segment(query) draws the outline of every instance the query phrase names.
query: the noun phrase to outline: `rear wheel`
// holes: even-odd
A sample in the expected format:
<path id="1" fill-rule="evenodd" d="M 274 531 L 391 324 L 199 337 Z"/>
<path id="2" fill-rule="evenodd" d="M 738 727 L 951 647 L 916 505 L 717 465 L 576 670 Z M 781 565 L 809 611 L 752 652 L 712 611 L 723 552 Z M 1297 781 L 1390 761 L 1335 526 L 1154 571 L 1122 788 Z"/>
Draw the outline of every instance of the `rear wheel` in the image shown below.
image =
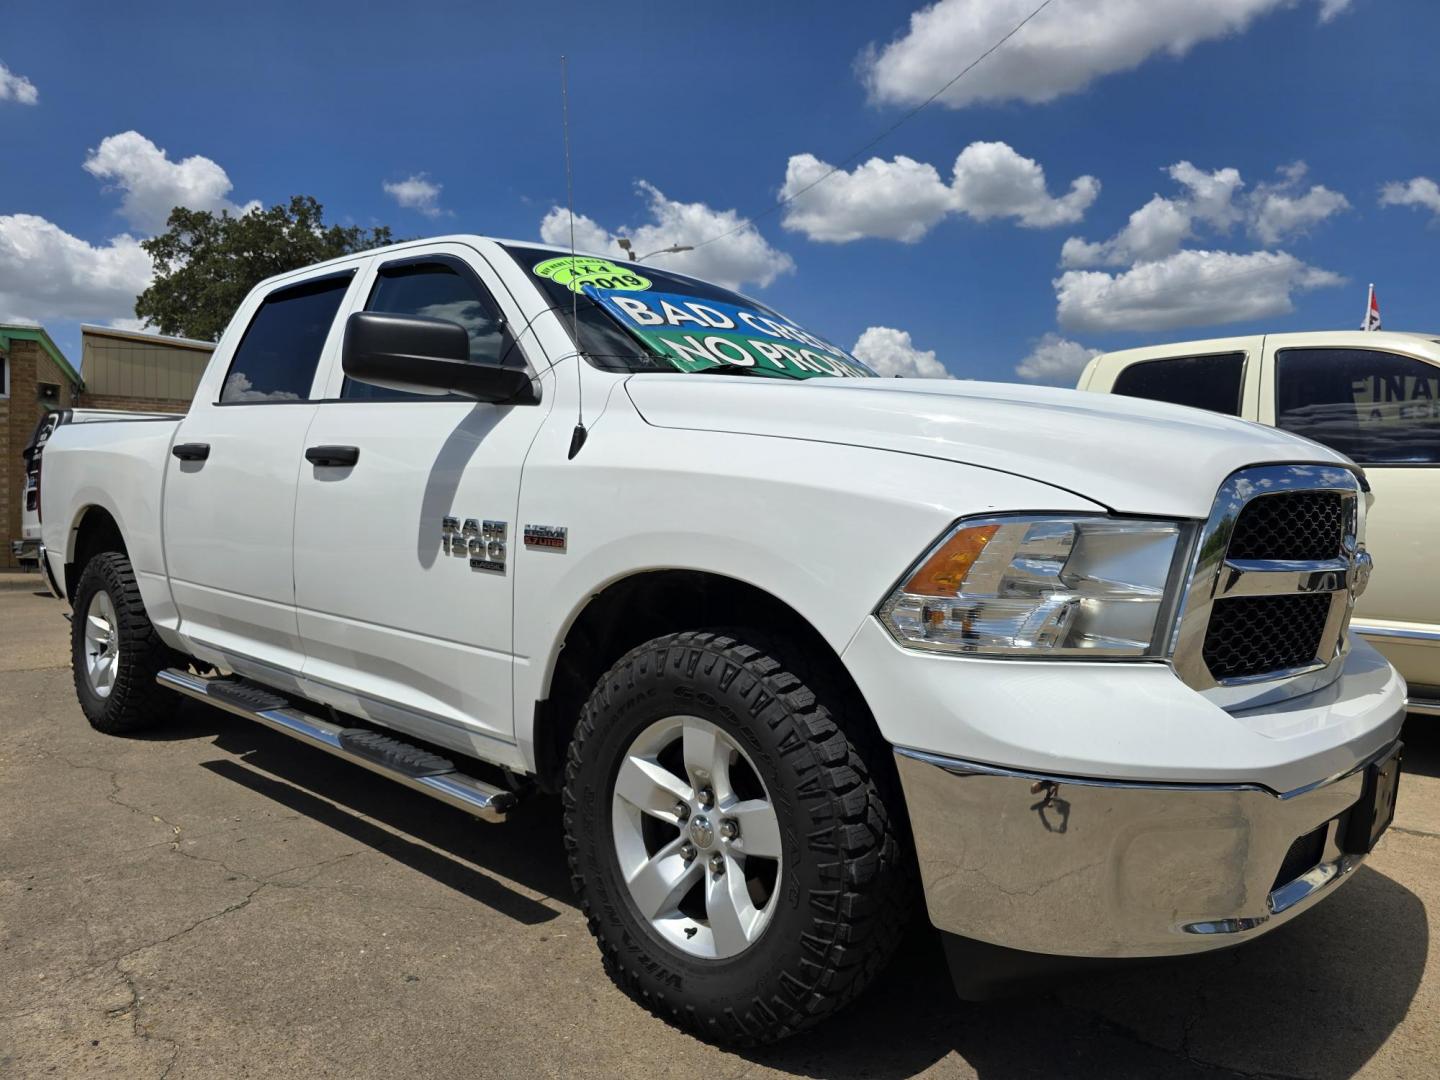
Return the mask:
<path id="1" fill-rule="evenodd" d="M 111 734 L 143 730 L 170 719 L 178 705 L 179 697 L 155 684 L 157 672 L 180 662 L 180 656 L 161 641 L 146 613 L 129 559 L 121 553 L 108 552 L 95 556 L 84 568 L 75 592 L 72 625 L 72 671 L 77 694 L 83 712 L 95 730 Z"/>
<path id="2" fill-rule="evenodd" d="M 567 842 L 575 887 L 610 974 L 624 991 L 663 1019 L 719 1043 L 767 1043 L 811 1026 L 856 996 L 882 968 L 901 936 L 908 911 L 908 863 L 893 819 L 859 747 L 867 740 L 848 737 L 816 694 L 771 653 L 739 639 L 753 635 L 685 632 L 655 639 L 627 654 L 602 678 L 585 706 L 570 750 L 565 797 Z"/>

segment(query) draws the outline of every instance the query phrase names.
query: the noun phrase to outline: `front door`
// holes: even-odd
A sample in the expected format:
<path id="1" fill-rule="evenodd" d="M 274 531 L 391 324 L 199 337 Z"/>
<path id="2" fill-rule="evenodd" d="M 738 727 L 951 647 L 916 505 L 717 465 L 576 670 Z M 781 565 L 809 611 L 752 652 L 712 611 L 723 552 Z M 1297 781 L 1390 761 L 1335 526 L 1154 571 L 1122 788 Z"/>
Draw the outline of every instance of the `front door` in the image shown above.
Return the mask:
<path id="1" fill-rule="evenodd" d="M 318 412 L 306 444 L 354 448 L 354 464 L 306 464 L 299 477 L 295 530 L 296 601 L 310 693 L 341 709 L 490 760 L 510 759 L 514 733 L 511 698 L 513 550 L 520 540 L 516 514 L 523 460 L 550 404 L 509 406 L 416 395 L 345 380 Z M 457 245 L 421 256 L 376 264 L 363 309 L 446 318 L 462 324 L 470 334 L 472 362 L 525 365 L 503 308 L 496 303 L 489 271 L 469 250 Z"/>
<path id="2" fill-rule="evenodd" d="M 295 677 L 304 662 L 294 607 L 292 544 L 296 485 L 303 459 L 306 433 L 318 410 L 310 397 L 322 357 L 339 342 L 335 321 L 355 272 L 348 271 L 294 285 L 280 286 L 249 306 L 250 316 L 238 344 L 223 342 L 187 416 L 180 422 L 167 463 L 163 500 L 164 548 L 173 597 L 181 620 L 178 628 L 197 656 L 270 681 Z"/>
<path id="3" fill-rule="evenodd" d="M 1412 697 L 1440 699 L 1440 585 L 1434 577 L 1435 546 L 1440 533 L 1440 363 L 1379 348 L 1316 347 L 1278 347 L 1268 359 L 1275 386 L 1273 422 L 1281 428 L 1312 438 L 1348 455 L 1363 467 L 1375 497 L 1367 518 L 1366 544 L 1376 563 L 1367 591 L 1357 603 L 1353 622 L 1395 665 L 1410 684 Z"/>

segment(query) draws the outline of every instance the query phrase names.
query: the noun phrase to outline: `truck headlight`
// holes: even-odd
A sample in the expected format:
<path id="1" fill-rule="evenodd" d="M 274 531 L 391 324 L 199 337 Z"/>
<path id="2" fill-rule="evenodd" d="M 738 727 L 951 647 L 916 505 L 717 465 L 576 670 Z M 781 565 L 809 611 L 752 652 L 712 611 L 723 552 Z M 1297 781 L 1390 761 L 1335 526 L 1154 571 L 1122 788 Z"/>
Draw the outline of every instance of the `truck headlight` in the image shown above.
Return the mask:
<path id="1" fill-rule="evenodd" d="M 1163 622 L 1168 622 L 1167 585 L 1175 568 L 1182 528 L 1177 522 L 1096 517 L 1000 516 L 960 520 L 916 565 L 877 611 L 881 620 L 902 645 L 949 652 L 1020 657 L 1158 657 L 1165 653 Z"/>

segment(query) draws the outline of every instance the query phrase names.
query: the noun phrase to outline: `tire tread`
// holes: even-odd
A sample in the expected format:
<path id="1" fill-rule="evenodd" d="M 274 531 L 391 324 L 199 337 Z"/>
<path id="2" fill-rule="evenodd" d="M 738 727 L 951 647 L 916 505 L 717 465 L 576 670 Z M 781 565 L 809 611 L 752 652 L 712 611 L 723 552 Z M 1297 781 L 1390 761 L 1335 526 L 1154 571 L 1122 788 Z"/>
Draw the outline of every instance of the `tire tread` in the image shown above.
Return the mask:
<path id="1" fill-rule="evenodd" d="M 567 848 L 574 887 L 591 932 L 601 947 L 605 967 L 622 990 L 659 1018 L 713 1042 L 743 1046 L 770 1043 L 821 1022 L 851 1002 L 881 970 L 901 941 L 912 905 L 908 848 L 857 743 L 874 755 L 884 744 L 863 724 L 841 725 L 808 684 L 766 649 L 739 639 L 762 641 L 760 633 L 724 630 L 684 631 L 660 637 L 629 651 L 604 675 L 583 707 L 568 753 L 564 794 Z M 771 728 L 801 780 L 802 796 L 819 825 L 805 837 L 825 887 L 810 891 L 811 930 L 803 935 L 799 961 L 779 972 L 779 992 L 753 998 L 743 1017 L 732 1009 L 711 1013 L 657 989 L 608 936 L 592 905 L 571 818 L 578 811 L 577 780 L 585 750 L 611 704 L 666 667 L 690 675 L 713 672 L 723 664 L 720 681 L 731 686 L 738 678 L 753 717 Z"/>
<path id="2" fill-rule="evenodd" d="M 92 727 L 105 734 L 123 734 L 150 729 L 170 718 L 179 704 L 178 696 L 155 683 L 155 674 L 178 661 L 178 654 L 162 641 L 148 617 L 133 569 L 127 556 L 119 552 L 104 552 L 94 557 L 85 567 L 76 590 L 77 603 L 72 624 L 72 675 L 80 703 Z M 91 697 L 80 658 L 84 635 L 84 622 L 97 577 L 98 587 L 108 592 L 115 608 L 121 658 L 111 694 L 105 699 Z"/>

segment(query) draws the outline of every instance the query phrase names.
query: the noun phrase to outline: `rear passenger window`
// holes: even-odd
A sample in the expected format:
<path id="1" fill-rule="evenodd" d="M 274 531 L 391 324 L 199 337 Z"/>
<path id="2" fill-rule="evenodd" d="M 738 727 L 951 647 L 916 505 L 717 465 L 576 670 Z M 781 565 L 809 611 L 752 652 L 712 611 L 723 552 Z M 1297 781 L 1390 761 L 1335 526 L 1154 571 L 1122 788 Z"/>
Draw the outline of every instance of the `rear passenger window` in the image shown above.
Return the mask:
<path id="1" fill-rule="evenodd" d="M 308 398 L 323 347 L 352 275 L 346 273 L 275 291 L 266 297 L 247 329 L 235 353 L 221 391 L 220 403 L 243 403 L 296 401 Z"/>
<path id="2" fill-rule="evenodd" d="M 1321 442 L 1363 464 L 1440 464 L 1440 367 L 1414 358 L 1369 349 L 1298 349 L 1281 349 L 1277 354 L 1277 423 L 1278 427 Z"/>
<path id="3" fill-rule="evenodd" d="M 469 338 L 470 362 L 498 366 L 506 358 L 511 340 L 502 317 L 479 283 L 461 267 L 446 261 L 405 262 L 380 267 L 366 311 L 441 318 L 462 325 Z M 353 400 L 437 400 L 434 396 L 417 394 L 365 384 L 346 378 L 340 397 Z M 447 394 L 445 399 L 462 400 Z"/>
<path id="4" fill-rule="evenodd" d="M 1240 415 L 1245 353 L 1236 352 L 1200 356 L 1168 358 L 1136 363 L 1124 369 L 1115 380 L 1112 391 L 1117 394 L 1189 406 L 1232 416 Z"/>

